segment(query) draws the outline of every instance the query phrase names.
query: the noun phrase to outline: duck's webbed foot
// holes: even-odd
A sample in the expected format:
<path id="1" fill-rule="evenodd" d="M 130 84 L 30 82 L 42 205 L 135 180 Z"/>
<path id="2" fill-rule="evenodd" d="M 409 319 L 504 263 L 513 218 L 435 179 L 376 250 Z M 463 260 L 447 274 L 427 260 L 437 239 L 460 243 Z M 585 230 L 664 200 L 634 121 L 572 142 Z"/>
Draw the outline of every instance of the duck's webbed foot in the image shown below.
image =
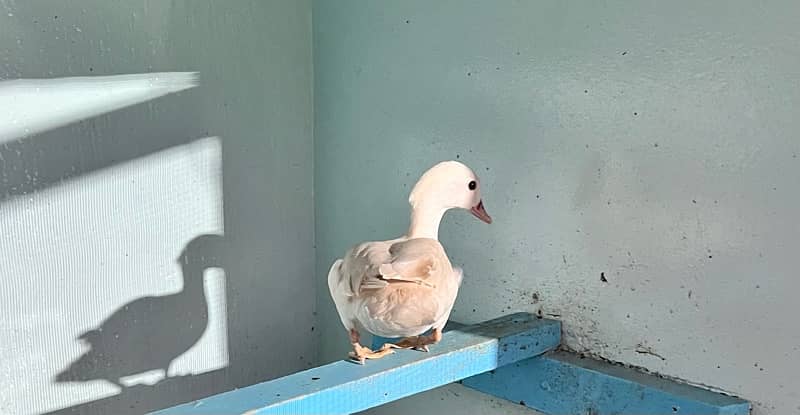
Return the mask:
<path id="1" fill-rule="evenodd" d="M 360 344 L 360 337 L 358 331 L 351 329 L 350 332 L 350 337 L 353 348 L 353 351 L 349 353 L 349 357 L 361 364 L 364 364 L 366 359 L 378 359 L 393 353 L 392 345 L 386 344 L 378 350 L 374 351 Z"/>
<path id="2" fill-rule="evenodd" d="M 412 349 L 425 352 L 429 351 L 428 346 L 439 342 L 442 337 L 442 331 L 438 328 L 434 328 L 432 333 L 429 335 L 423 335 L 406 338 L 399 342 L 388 346 L 393 348 Z M 385 348 L 388 345 L 384 345 Z"/>
<path id="3" fill-rule="evenodd" d="M 349 353 L 350 358 L 357 361 L 360 364 L 364 364 L 366 359 L 378 359 L 393 353 L 394 351 L 389 345 L 385 345 L 380 349 L 376 351 L 372 351 L 372 350 L 359 344 L 353 344 L 354 351 Z"/>

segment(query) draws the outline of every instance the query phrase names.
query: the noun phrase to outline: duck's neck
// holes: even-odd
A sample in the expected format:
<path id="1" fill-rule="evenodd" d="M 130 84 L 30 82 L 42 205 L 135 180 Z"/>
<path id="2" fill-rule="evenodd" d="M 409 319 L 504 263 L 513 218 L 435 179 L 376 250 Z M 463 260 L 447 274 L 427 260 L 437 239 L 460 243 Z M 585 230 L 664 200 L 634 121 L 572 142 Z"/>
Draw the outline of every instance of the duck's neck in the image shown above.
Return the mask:
<path id="1" fill-rule="evenodd" d="M 191 298 L 196 299 L 205 299 L 204 282 L 204 267 L 197 264 L 188 263 L 182 263 L 183 285 L 182 293 Z"/>
<path id="2" fill-rule="evenodd" d="M 439 226 L 446 209 L 439 207 L 421 204 L 412 208 L 411 215 L 411 221 L 407 236 L 409 238 L 425 238 L 438 239 L 438 234 Z"/>

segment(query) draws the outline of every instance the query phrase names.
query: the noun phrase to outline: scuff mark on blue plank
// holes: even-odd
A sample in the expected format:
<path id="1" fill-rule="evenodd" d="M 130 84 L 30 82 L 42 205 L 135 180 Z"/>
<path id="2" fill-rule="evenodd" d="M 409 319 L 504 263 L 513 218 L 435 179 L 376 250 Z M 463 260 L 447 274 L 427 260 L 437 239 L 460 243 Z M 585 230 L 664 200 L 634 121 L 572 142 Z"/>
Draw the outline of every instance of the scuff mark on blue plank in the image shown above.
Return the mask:
<path id="1" fill-rule="evenodd" d="M 558 351 L 522 361 L 462 381 L 465 386 L 498 397 L 521 403 L 546 414 L 590 414 L 594 415 L 621 414 L 653 415 L 676 414 L 709 415 L 714 414 L 745 415 L 750 413 L 750 404 L 744 400 L 638 371 L 634 369 L 579 356 L 573 353 Z"/>
<path id="2" fill-rule="evenodd" d="M 435 388 L 508 364 L 533 357 L 555 348 L 560 342 L 561 326 L 559 321 L 540 319 L 530 313 L 519 313 L 445 333 L 441 343 L 431 346 L 428 353 L 409 350 L 402 350 L 382 359 L 368 361 L 363 366 L 344 360 L 270 381 L 156 412 L 151 415 L 246 414 L 251 415 L 292 414 L 302 415 L 319 414 L 350 414 Z"/>

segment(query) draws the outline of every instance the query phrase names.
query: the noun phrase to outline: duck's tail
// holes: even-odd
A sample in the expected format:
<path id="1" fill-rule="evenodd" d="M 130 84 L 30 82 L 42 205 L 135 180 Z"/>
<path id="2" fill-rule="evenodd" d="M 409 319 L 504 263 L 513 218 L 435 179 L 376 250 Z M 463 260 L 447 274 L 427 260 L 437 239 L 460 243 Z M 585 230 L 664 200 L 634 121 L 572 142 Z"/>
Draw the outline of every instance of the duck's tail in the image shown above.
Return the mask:
<path id="1" fill-rule="evenodd" d="M 97 357 L 95 356 L 89 351 L 81 356 L 73 362 L 65 369 L 54 377 L 54 381 L 59 383 L 72 382 L 82 382 L 97 379 Z"/>
<path id="2" fill-rule="evenodd" d="M 328 279 L 328 284 L 331 297 L 335 305 L 340 318 L 345 328 L 349 330 L 355 327 L 354 322 L 354 317 L 350 308 L 349 303 L 352 293 L 349 287 L 349 281 L 343 281 L 344 277 L 341 272 L 341 267 L 343 263 L 343 259 L 337 259 L 329 270 Z"/>

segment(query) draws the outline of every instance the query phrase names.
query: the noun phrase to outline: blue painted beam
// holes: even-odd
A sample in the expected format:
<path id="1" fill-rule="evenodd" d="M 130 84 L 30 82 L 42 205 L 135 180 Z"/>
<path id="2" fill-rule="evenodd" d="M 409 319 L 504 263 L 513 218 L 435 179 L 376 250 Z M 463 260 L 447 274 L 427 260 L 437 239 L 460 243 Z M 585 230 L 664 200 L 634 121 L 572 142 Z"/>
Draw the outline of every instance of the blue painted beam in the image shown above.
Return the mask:
<path id="1" fill-rule="evenodd" d="M 522 404 L 546 414 L 589 414 L 593 415 L 620 414 L 655 415 L 676 414 L 709 415 L 713 414 L 746 415 L 750 413 L 750 405 L 747 401 L 641 372 L 630 368 L 580 356 L 572 353 L 558 351 L 515 363 L 462 381 L 463 385 L 488 394 Z"/>
<path id="2" fill-rule="evenodd" d="M 560 342 L 561 325 L 558 321 L 542 319 L 528 313 L 520 313 L 447 332 L 440 343 L 431 346 L 428 353 L 409 350 L 402 350 L 381 359 L 368 361 L 363 366 L 347 361 L 341 361 L 262 383 L 152 413 L 152 415 L 194 415 L 245 414 L 249 415 L 288 414 L 302 415 L 319 414 L 350 414 L 435 388 L 472 376 L 539 355 L 555 348 Z"/>

